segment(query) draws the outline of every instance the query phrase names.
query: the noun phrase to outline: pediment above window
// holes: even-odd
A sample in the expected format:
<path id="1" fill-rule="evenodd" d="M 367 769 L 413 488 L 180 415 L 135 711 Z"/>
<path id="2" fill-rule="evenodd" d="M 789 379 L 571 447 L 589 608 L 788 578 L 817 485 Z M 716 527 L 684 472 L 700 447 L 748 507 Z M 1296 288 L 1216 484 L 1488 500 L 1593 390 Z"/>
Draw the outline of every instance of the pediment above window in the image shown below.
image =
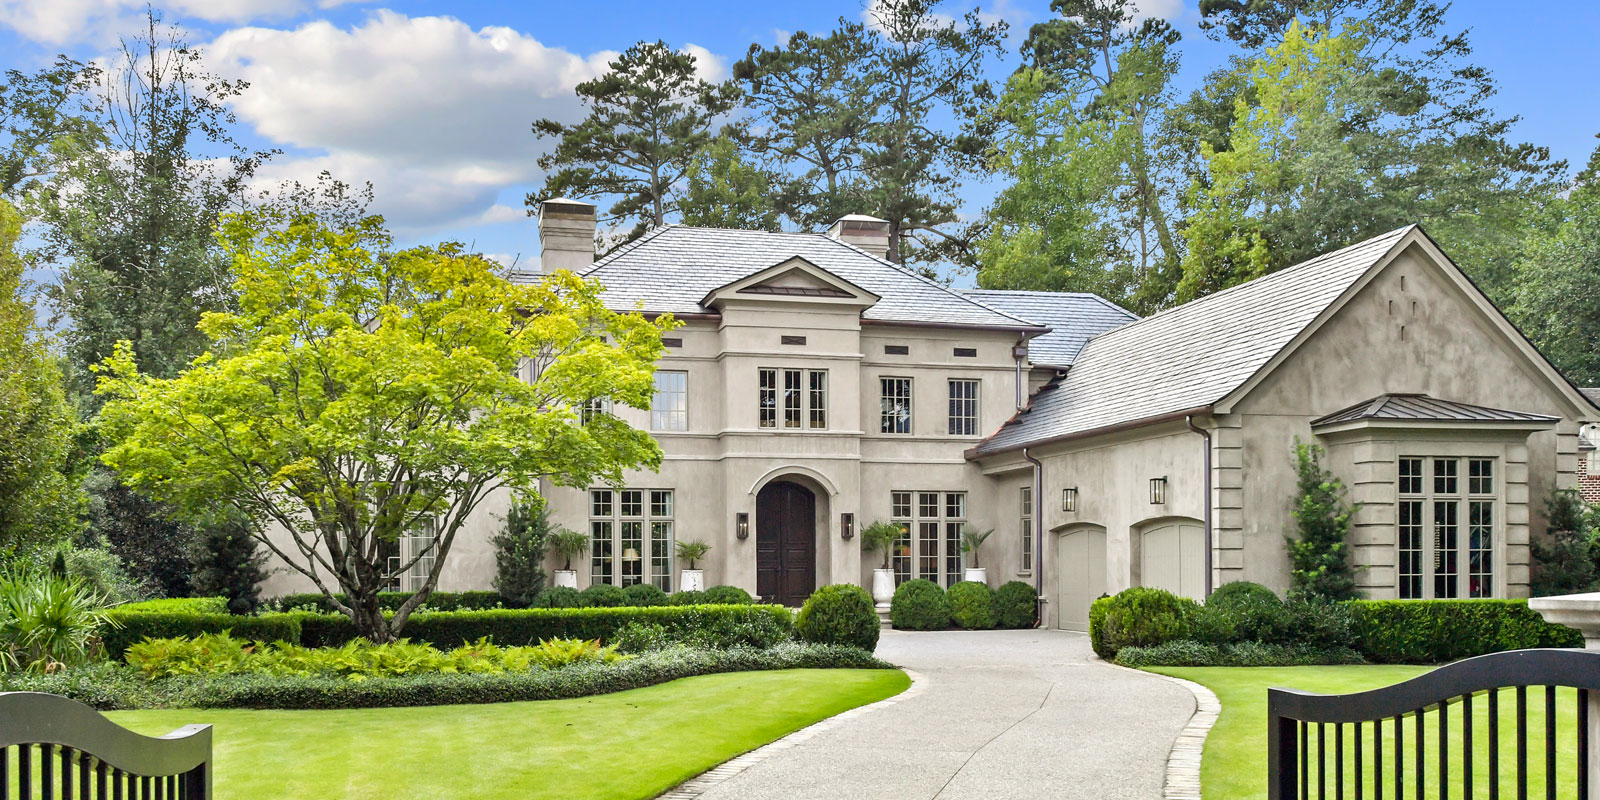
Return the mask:
<path id="1" fill-rule="evenodd" d="M 880 297 L 798 256 L 751 274 L 713 290 L 700 302 L 705 307 L 718 309 L 730 302 L 788 302 L 806 304 L 841 305 L 867 308 L 877 303 Z"/>

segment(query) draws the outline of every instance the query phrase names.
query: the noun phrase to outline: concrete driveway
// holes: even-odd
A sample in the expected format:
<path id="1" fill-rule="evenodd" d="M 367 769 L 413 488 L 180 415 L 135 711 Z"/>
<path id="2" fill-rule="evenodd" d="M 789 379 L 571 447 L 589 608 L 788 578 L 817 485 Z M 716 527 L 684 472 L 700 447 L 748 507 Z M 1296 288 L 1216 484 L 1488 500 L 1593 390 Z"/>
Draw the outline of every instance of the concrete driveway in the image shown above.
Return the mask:
<path id="1" fill-rule="evenodd" d="M 1054 631 L 1013 631 L 914 633 L 885 631 L 877 655 L 918 674 L 920 681 L 902 700 L 833 722 L 779 750 L 756 756 L 756 763 L 699 795 L 710 800 L 921 798 L 1160 798 L 1169 749 L 1197 706 L 1188 689 L 1161 678 L 1112 667 L 1094 659 L 1085 635 Z"/>

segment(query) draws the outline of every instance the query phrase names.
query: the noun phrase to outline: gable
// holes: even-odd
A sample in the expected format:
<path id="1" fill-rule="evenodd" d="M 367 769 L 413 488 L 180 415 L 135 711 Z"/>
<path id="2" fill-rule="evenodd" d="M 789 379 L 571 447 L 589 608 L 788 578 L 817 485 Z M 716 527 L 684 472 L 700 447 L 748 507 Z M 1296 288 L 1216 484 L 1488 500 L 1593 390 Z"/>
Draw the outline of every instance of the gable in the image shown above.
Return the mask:
<path id="1" fill-rule="evenodd" d="M 701 305 L 719 310 L 728 303 L 740 301 L 776 301 L 855 306 L 865 309 L 874 305 L 882 298 L 832 273 L 803 258 L 795 256 L 711 290 L 701 301 Z"/>

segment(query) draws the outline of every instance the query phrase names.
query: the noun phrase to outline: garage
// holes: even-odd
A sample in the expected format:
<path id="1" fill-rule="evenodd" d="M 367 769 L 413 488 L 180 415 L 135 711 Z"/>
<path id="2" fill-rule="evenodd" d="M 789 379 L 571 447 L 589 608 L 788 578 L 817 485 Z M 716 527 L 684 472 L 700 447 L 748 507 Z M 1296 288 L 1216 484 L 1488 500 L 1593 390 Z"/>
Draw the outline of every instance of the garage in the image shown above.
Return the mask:
<path id="1" fill-rule="evenodd" d="M 1140 540 L 1140 585 L 1164 589 L 1178 595 L 1199 600 L 1204 598 L 1204 536 L 1201 522 L 1190 520 L 1175 520 L 1155 523 L 1145 529 Z"/>
<path id="2" fill-rule="evenodd" d="M 1096 525 L 1070 529 L 1058 536 L 1056 558 L 1058 627 L 1075 631 L 1088 631 L 1090 605 L 1106 591 L 1106 532 Z"/>

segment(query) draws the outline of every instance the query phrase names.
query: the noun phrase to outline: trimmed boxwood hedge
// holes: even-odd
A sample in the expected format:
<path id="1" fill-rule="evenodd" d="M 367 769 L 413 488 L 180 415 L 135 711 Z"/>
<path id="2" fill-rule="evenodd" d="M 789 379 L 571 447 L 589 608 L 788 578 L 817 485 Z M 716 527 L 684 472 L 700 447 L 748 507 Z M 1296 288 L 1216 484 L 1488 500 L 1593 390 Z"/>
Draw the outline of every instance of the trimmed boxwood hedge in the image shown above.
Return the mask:
<path id="1" fill-rule="evenodd" d="M 994 608 L 995 592 L 985 583 L 969 581 L 953 583 L 947 593 L 951 609 L 951 615 L 957 625 L 967 630 L 987 630 L 996 627 L 996 616 Z"/>
<path id="2" fill-rule="evenodd" d="M 444 611 L 495 609 L 504 605 L 504 600 L 498 592 L 489 591 L 442 592 L 436 591 L 431 593 L 425 601 L 425 606 L 431 610 Z M 336 613 L 333 603 L 322 593 L 297 593 L 269 599 L 264 605 L 274 610 L 287 611 L 312 607 L 323 613 Z M 414 593 L 408 592 L 379 592 L 378 599 L 380 608 L 390 612 L 396 610 Z M 344 594 L 337 594 L 342 602 L 345 598 Z"/>
<path id="3" fill-rule="evenodd" d="M 1038 608 L 1035 587 L 1022 581 L 1011 581 L 1004 584 L 997 590 L 994 604 L 998 626 L 1007 629 L 1020 629 L 1034 627 Z"/>
<path id="4" fill-rule="evenodd" d="M 100 634 L 104 648 L 109 658 L 120 660 L 128 646 L 147 638 L 165 638 L 231 631 L 233 636 L 245 639 L 299 643 L 302 637 L 301 618 L 308 615 L 275 613 L 256 616 L 239 616 L 225 613 L 155 612 L 127 611 L 114 608 L 107 611 L 108 625 L 102 626 Z"/>
<path id="5" fill-rule="evenodd" d="M 879 639 L 881 625 L 870 596 L 862 587 L 852 584 L 834 584 L 820 588 L 807 599 L 798 615 L 795 630 L 799 638 L 812 643 L 846 645 L 873 652 Z"/>
<path id="6" fill-rule="evenodd" d="M 186 598 L 162 598 L 122 604 L 113 607 L 119 612 L 158 613 L 183 612 L 229 614 L 228 599 L 224 597 L 206 597 Z"/>
<path id="7" fill-rule="evenodd" d="M 945 591 L 935 583 L 922 579 L 914 579 L 902 583 L 896 590 L 891 602 L 891 621 L 894 628 L 924 631 L 942 630 L 950 627 L 952 615 L 951 607 Z"/>
<path id="8" fill-rule="evenodd" d="M 1370 660 L 1381 663 L 1443 663 L 1492 652 L 1541 647 L 1576 648 L 1584 645 L 1581 633 L 1566 626 L 1548 623 L 1523 600 L 1478 599 L 1474 600 L 1434 600 L 1352 601 L 1347 604 L 1352 612 L 1355 647 Z"/>

